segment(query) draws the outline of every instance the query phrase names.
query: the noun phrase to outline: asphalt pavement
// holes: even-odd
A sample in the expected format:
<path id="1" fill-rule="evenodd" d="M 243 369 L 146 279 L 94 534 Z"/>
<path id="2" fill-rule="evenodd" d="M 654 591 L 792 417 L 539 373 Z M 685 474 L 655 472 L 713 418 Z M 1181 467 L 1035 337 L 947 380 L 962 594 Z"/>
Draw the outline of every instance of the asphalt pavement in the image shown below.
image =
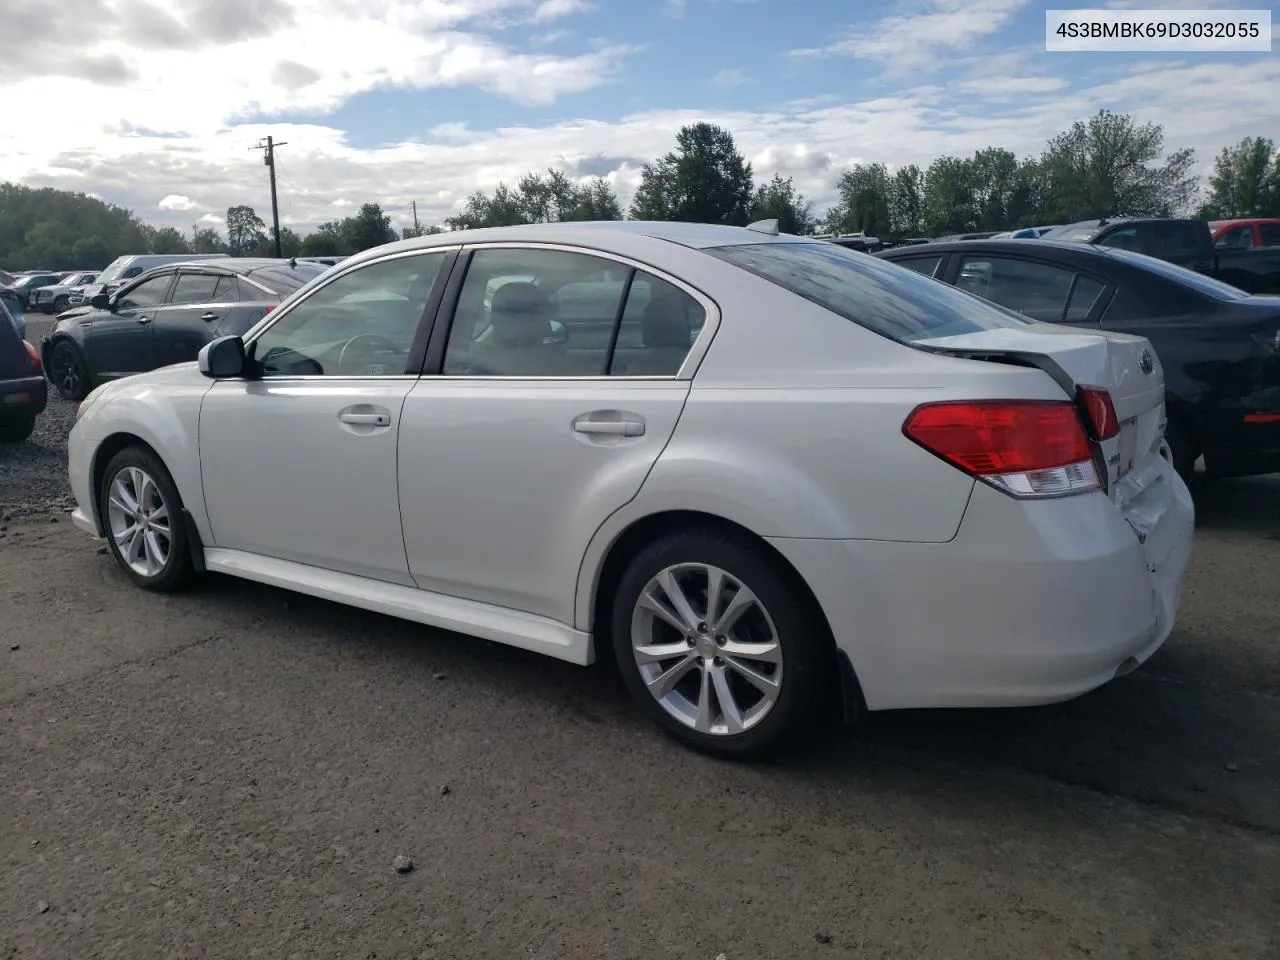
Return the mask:
<path id="1" fill-rule="evenodd" d="M 606 668 L 581 668 L 230 578 L 211 576 L 183 595 L 155 596 L 131 587 L 106 554 L 69 524 L 56 469 L 70 406 L 56 401 L 31 450 L 0 449 L 0 571 L 0 958 L 654 958 L 1153 958 L 1280 958 L 1280 476 L 1227 482 L 1206 491 L 1178 627 L 1167 645 L 1142 669 L 1072 703 L 1030 710 L 917 712 L 875 715 L 858 727 L 831 731 L 775 763 L 746 765 L 714 761 L 673 744 L 637 715 Z"/>

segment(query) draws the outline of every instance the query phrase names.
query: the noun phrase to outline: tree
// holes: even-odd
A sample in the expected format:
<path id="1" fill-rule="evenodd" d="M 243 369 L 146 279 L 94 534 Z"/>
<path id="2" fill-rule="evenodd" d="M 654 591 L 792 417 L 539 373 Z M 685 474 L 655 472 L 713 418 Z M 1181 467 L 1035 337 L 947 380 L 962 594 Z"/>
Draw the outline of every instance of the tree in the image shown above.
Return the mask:
<path id="1" fill-rule="evenodd" d="M 945 156 L 935 160 L 926 171 L 924 179 L 925 190 L 923 203 L 925 228 L 930 235 L 942 235 L 972 230 L 976 221 L 972 179 L 972 169 L 970 161 L 952 156 Z"/>
<path id="2" fill-rule="evenodd" d="M 1214 218 L 1260 217 L 1280 216 L 1280 155 L 1277 155 L 1273 141 L 1267 138 L 1246 137 L 1233 147 L 1224 148 L 1216 159 L 1213 173 L 1209 177 L 1209 193 L 1207 210 Z"/>
<path id="3" fill-rule="evenodd" d="M 796 191 L 792 177 L 785 179 L 776 173 L 772 180 L 757 187 L 753 197 L 749 217 L 750 221 L 776 219 L 781 233 L 802 234 L 809 232 L 813 222 L 810 204 Z"/>
<path id="4" fill-rule="evenodd" d="M 1011 222 L 1011 207 L 1019 165 L 1016 155 L 1007 149 L 991 147 L 976 152 L 969 163 L 969 172 L 974 224 L 976 230 L 995 231 L 1005 229 Z"/>
<path id="5" fill-rule="evenodd" d="M 253 208 L 245 205 L 228 207 L 226 214 L 227 236 L 227 247 L 232 256 L 243 256 L 261 243 L 265 238 L 265 225 L 261 218 L 257 216 Z"/>
<path id="6" fill-rule="evenodd" d="M 891 231 L 890 204 L 890 179 L 884 164 L 876 163 L 868 165 L 856 165 L 843 173 L 837 183 L 840 199 L 827 218 L 827 229 L 839 233 L 863 233 L 869 236 L 887 236 Z"/>
<path id="7" fill-rule="evenodd" d="M 461 230 L 489 227 L 517 225 L 527 223 L 525 203 L 518 192 L 510 189 L 504 184 L 499 184 L 492 198 L 481 192 L 476 192 L 468 200 L 462 212 L 455 216 L 446 219 L 445 223 L 450 229 Z"/>
<path id="8" fill-rule="evenodd" d="M 579 187 L 577 193 L 577 202 L 569 219 L 576 221 L 616 221 L 625 218 L 616 194 L 607 180 L 602 177 L 597 177 Z"/>
<path id="9" fill-rule="evenodd" d="M 577 184 L 561 171 L 551 169 L 545 174 L 529 173 L 521 179 L 514 190 L 500 183 L 491 197 L 480 191 L 469 197 L 463 211 L 445 221 L 451 229 L 460 230 L 534 223 L 566 221 L 622 220 L 622 212 L 616 196 L 606 180 L 597 177 L 585 184 Z"/>
<path id="10" fill-rule="evenodd" d="M 326 232 L 322 229 L 306 236 L 302 241 L 301 252 L 303 256 L 339 256 L 342 252 L 342 245 L 339 237 L 333 232 Z"/>
<path id="11" fill-rule="evenodd" d="M 179 254 L 192 252 L 190 245 L 184 236 L 176 229 L 170 226 L 156 228 L 149 225 L 144 225 L 143 229 L 146 240 L 148 252 L 158 254 Z"/>
<path id="12" fill-rule="evenodd" d="M 346 241 L 346 246 L 351 253 L 360 252 L 392 241 L 397 238 L 390 224 L 390 217 L 385 214 L 378 203 L 366 203 L 361 205 L 357 214 L 344 220 L 341 225 L 341 232 Z"/>
<path id="13" fill-rule="evenodd" d="M 35 267 L 100 269 L 119 255 L 142 253 L 148 250 L 140 221 L 128 210 L 82 194 L 46 188 L 36 189 L 10 183 L 0 183 L 0 266 L 12 270 Z"/>
<path id="14" fill-rule="evenodd" d="M 1050 141 L 1040 161 L 1046 185 L 1046 211 L 1056 219 L 1066 220 L 1133 215 L 1167 216 L 1187 208 L 1196 191 L 1197 179 L 1193 172 L 1194 150 L 1177 150 L 1158 162 L 1164 153 L 1163 126 L 1150 123 L 1140 124 L 1130 116 L 1103 110 L 1086 122 L 1075 122 L 1070 129 Z"/>
<path id="15" fill-rule="evenodd" d="M 923 232 L 925 182 L 923 173 L 918 166 L 912 164 L 897 169 L 889 185 L 889 208 L 890 234 L 895 237 L 917 237 Z"/>
<path id="16" fill-rule="evenodd" d="M 226 252 L 226 246 L 217 230 L 211 227 L 196 228 L 191 245 L 193 252 L 202 254 Z"/>
<path id="17" fill-rule="evenodd" d="M 683 127 L 677 135 L 677 149 L 644 166 L 639 186 L 631 208 L 631 218 L 742 225 L 748 224 L 753 196 L 752 169 L 737 149 L 731 134 L 718 126 L 703 122 Z"/>

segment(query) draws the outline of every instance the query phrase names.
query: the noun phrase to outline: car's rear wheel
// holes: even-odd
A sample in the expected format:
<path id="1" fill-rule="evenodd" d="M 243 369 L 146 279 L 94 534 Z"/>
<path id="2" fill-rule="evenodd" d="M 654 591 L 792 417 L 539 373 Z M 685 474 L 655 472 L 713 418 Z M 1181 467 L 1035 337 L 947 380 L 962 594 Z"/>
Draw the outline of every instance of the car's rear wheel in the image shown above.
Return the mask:
<path id="1" fill-rule="evenodd" d="M 153 591 L 167 591 L 177 588 L 191 576 L 192 568 L 188 538 L 183 522 L 181 499 L 168 471 L 155 455 L 143 447 L 128 447 L 112 457 L 104 473 L 99 503 L 104 516 L 109 548 L 124 572 L 139 586 Z"/>
<path id="2" fill-rule="evenodd" d="M 52 347 L 49 365 L 49 379 L 63 399 L 77 402 L 84 399 L 89 392 L 87 369 L 79 349 L 72 343 L 66 340 L 61 340 Z"/>
<path id="3" fill-rule="evenodd" d="M 16 415 L 6 419 L 0 419 L 0 442 L 12 443 L 27 440 L 35 429 L 35 415 Z"/>
<path id="4" fill-rule="evenodd" d="M 642 709 L 665 731 L 690 746 L 719 756 L 742 758 L 768 753 L 792 739 L 812 721 L 821 698 L 827 635 L 810 599 L 761 545 L 714 529 L 700 529 L 666 535 L 639 552 L 620 579 L 612 610 L 611 629 L 615 655 L 626 685 Z"/>

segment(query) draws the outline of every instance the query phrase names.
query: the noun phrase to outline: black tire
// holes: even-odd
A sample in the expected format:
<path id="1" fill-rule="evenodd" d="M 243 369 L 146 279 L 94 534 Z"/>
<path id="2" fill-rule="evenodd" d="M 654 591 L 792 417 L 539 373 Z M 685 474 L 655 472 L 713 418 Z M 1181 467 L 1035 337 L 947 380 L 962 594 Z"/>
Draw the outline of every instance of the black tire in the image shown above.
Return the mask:
<path id="1" fill-rule="evenodd" d="M 1195 467 L 1199 452 L 1188 431 L 1178 420 L 1169 419 L 1166 431 L 1166 440 L 1170 447 L 1172 464 L 1175 470 L 1187 485 L 1191 485 L 1196 479 Z"/>
<path id="2" fill-rule="evenodd" d="M 69 297 L 66 295 L 60 295 L 54 299 L 51 312 L 57 314 L 65 311 L 69 306 Z"/>
<path id="3" fill-rule="evenodd" d="M 48 378 L 59 394 L 65 400 L 78 402 L 84 399 L 90 391 L 88 371 L 82 355 L 77 346 L 69 340 L 58 340 L 53 346 L 50 355 Z"/>
<path id="4" fill-rule="evenodd" d="M 36 420 L 35 415 L 17 415 L 7 419 L 0 419 L 0 442 L 11 443 L 22 442 L 29 438 L 34 430 Z"/>
<path id="5" fill-rule="evenodd" d="M 729 759 L 747 759 L 769 754 L 793 741 L 816 719 L 828 688 L 829 641 L 826 628 L 810 597 L 759 543 L 712 528 L 695 528 L 666 535 L 647 546 L 628 565 L 613 597 L 609 622 L 613 650 L 623 681 L 639 706 L 660 728 L 681 742 L 700 751 Z M 739 733 L 702 733 L 668 712 L 648 688 L 633 653 L 632 619 L 642 591 L 657 574 L 679 564 L 706 565 L 720 569 L 753 592 L 772 623 L 781 652 L 781 682 L 772 707 L 752 726 Z M 689 668 L 686 678 L 697 686 L 712 659 L 708 656 Z M 687 640 L 665 624 L 659 629 L 669 631 L 676 642 L 702 644 L 703 639 Z M 730 670 L 734 686 L 751 693 L 740 673 Z M 705 588 L 698 602 L 705 612 Z M 697 661 L 694 648 L 687 656 Z M 658 669 L 669 669 L 665 662 Z"/>
<path id="6" fill-rule="evenodd" d="M 120 567 L 133 582 L 144 589 L 160 592 L 172 591 L 184 585 L 193 574 L 189 540 L 183 519 L 181 498 L 165 465 L 148 449 L 134 445 L 120 451 L 108 461 L 99 493 L 99 508 L 111 553 Z M 167 515 L 168 547 L 163 565 L 153 574 L 147 575 L 135 569 L 124 556 L 114 534 L 110 507 L 113 484 L 118 476 L 131 468 L 142 471 L 154 484 Z"/>

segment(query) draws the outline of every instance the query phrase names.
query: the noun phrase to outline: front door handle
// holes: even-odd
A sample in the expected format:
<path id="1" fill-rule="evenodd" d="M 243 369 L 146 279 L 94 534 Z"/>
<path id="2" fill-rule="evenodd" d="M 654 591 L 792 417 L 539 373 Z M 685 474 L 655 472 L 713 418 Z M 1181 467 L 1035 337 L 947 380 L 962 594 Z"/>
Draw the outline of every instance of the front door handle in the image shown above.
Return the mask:
<path id="1" fill-rule="evenodd" d="M 579 434 L 625 437 L 636 437 L 645 435 L 645 424 L 643 420 L 631 415 L 625 415 L 615 411 L 603 411 L 593 414 L 585 414 L 572 420 L 572 429 Z"/>
<path id="2" fill-rule="evenodd" d="M 209 322 L 216 320 L 219 316 L 216 314 L 211 312 L 207 312 L 202 314 L 200 318 L 202 321 Z"/>
<path id="3" fill-rule="evenodd" d="M 139 324 L 147 324 L 151 322 L 153 318 L 143 315 L 145 316 L 136 317 L 135 322 Z"/>
<path id="4" fill-rule="evenodd" d="M 386 426 L 390 424 L 390 417 L 388 413 L 374 412 L 355 412 L 345 411 L 339 414 L 340 421 L 347 424 L 373 426 Z"/>

